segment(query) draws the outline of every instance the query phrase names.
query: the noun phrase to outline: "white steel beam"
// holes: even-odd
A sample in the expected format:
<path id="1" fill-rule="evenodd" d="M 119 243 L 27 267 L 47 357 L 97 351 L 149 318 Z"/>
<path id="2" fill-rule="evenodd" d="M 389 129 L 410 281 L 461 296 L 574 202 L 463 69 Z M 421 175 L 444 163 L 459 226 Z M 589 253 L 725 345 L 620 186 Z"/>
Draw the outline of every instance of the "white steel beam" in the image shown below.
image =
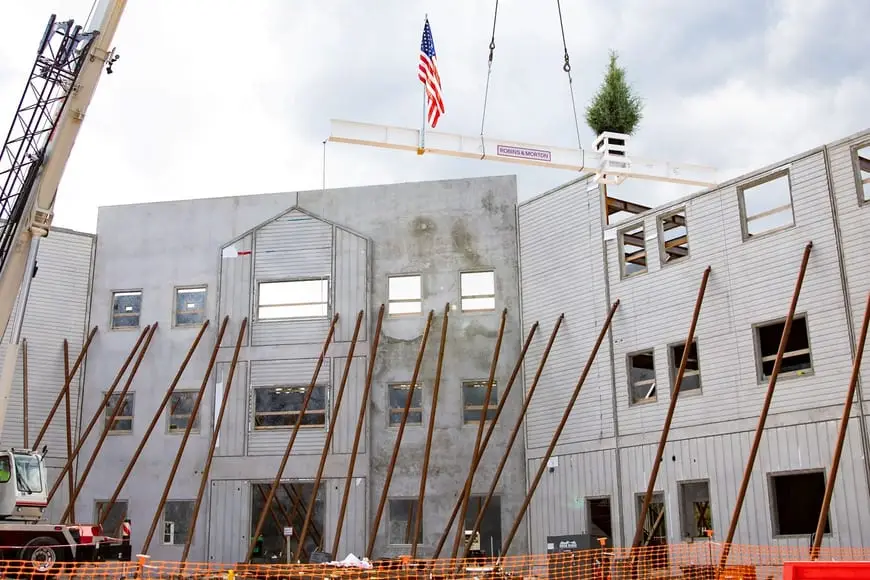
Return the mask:
<path id="1" fill-rule="evenodd" d="M 473 159 L 490 160 L 573 171 L 596 171 L 600 181 L 616 177 L 619 183 L 626 178 L 632 178 L 708 187 L 716 185 L 716 170 L 710 167 L 687 164 L 676 164 L 630 157 L 616 158 L 612 155 L 603 155 L 597 151 L 538 145 L 503 139 L 474 137 L 433 131 L 425 131 L 425 145 L 421 149 L 421 133 L 419 129 L 414 129 L 332 119 L 329 141 L 334 142 L 416 152 L 421 155 L 428 153 Z"/>

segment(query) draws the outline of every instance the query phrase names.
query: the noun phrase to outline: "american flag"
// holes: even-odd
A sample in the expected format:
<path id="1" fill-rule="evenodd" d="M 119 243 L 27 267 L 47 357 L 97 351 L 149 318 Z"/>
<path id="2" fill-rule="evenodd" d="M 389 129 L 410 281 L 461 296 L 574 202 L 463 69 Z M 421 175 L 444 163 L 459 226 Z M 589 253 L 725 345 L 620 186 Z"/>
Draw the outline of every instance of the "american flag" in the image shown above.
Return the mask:
<path id="1" fill-rule="evenodd" d="M 427 119 L 431 127 L 435 128 L 440 117 L 445 111 L 441 90 L 441 83 L 436 60 L 436 53 L 431 29 L 427 17 L 425 24 L 422 39 L 418 77 L 425 86 L 428 106 Z"/>

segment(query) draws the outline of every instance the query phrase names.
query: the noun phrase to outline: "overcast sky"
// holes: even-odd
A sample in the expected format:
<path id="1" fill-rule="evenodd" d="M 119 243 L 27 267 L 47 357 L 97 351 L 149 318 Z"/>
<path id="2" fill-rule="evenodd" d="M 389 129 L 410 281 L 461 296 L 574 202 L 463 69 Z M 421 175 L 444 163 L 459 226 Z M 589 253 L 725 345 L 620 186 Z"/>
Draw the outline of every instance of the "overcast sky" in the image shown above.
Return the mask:
<path id="1" fill-rule="evenodd" d="M 129 0 L 114 43 L 120 56 L 113 75 L 102 77 L 58 193 L 55 224 L 94 232 L 98 205 L 314 189 L 322 187 L 323 140 L 328 136 L 330 117 L 418 128 L 422 119 L 422 94 L 416 71 L 424 14 L 428 12 L 437 50 L 447 111 L 437 129 L 454 133 L 479 135 L 494 1 L 444 0 Z M 870 74 L 870 1 L 858 0 L 563 0 L 562 7 L 579 113 L 599 86 L 611 47 L 619 52 L 631 83 L 645 100 L 645 117 L 631 144 L 631 154 L 648 158 L 716 166 L 728 177 L 870 127 Z M 487 136 L 572 148 L 577 145 L 555 0 L 501 0 L 486 126 Z M 574 178 L 571 172 L 341 145 L 327 144 L 326 186 L 335 187 L 517 173 L 522 199 Z M 5 137 L 49 14 L 85 22 L 93 0 L 0 0 L 0 124 Z M 623 188 L 623 196 L 652 205 L 689 192 L 681 187 L 637 182 Z M 586 148 L 594 137 L 581 118 L 581 135 Z"/>

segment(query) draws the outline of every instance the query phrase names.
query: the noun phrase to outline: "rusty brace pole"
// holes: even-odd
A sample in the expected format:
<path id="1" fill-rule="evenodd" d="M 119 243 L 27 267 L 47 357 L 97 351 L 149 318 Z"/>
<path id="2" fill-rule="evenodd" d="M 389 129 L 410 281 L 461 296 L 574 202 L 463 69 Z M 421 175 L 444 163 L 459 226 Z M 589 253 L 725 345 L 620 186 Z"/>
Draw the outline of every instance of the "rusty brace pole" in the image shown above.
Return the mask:
<path id="1" fill-rule="evenodd" d="M 481 454 L 485 451 L 490 440 L 495 431 L 497 424 L 518 375 L 522 367 L 524 359 L 540 323 L 535 322 L 530 329 L 510 377 L 501 396 L 494 416 L 480 447 Z M 464 486 L 455 502 L 454 507 L 434 552 L 433 559 L 438 558 L 460 509 L 464 494 Z M 476 465 L 472 463 L 467 477 L 471 477 L 471 472 L 476 469 Z"/>
<path id="2" fill-rule="evenodd" d="M 158 326 L 156 321 L 151 327 L 136 361 L 124 386 L 118 396 L 118 400 L 112 411 L 111 415 L 105 424 L 95 447 L 92 452 L 87 464 L 81 475 L 77 485 L 72 495 L 69 500 L 69 504 L 61 517 L 61 522 L 65 521 L 72 511 L 76 500 L 83 488 L 88 476 L 105 441 L 114 424 L 117 417 L 124 405 L 126 395 L 136 375 L 140 365 L 147 351 L 154 334 Z"/>
<path id="3" fill-rule="evenodd" d="M 70 389 L 66 389 L 65 398 L 66 432 L 66 445 L 67 457 L 72 456 L 72 418 Z M 68 340 L 64 339 L 63 344 L 65 382 L 70 372 L 69 359 L 69 347 Z M 71 468 L 68 473 L 68 497 L 72 498 L 74 496 L 75 482 L 74 473 Z M 75 522 L 75 516 L 74 503 L 70 512 L 70 521 Z"/>
<path id="4" fill-rule="evenodd" d="M 716 578 L 720 576 L 726 565 L 732 543 L 749 484 L 756 457 L 760 448 L 760 444 L 779 373 L 781 369 L 783 359 L 808 263 L 813 244 L 811 240 L 806 244 L 788 312 L 774 364 L 769 380 L 766 395 L 760 415 L 739 491 L 737 496 L 727 534 L 716 573 Z"/>
<path id="5" fill-rule="evenodd" d="M 499 464 L 494 475 L 488 492 L 483 502 L 479 507 L 477 516 L 471 530 L 471 536 L 468 540 L 461 556 L 464 559 L 471 547 L 474 535 L 479 529 L 482 524 L 484 515 L 495 493 L 498 482 L 508 460 L 513 446 L 521 428 L 526 414 L 544 369 L 553 345 L 564 318 L 564 312 L 557 319 L 543 353 L 532 382 L 525 397 L 520 413 L 516 421 Z"/>
<path id="6" fill-rule="evenodd" d="M 72 378 L 77 372 L 98 329 L 95 325 L 90 332 L 74 364 L 70 375 L 65 378 L 64 385 L 57 397 L 35 441 L 32 449 L 36 450 L 39 446 L 49 427 L 66 393 L 70 388 Z"/>
<path id="7" fill-rule="evenodd" d="M 539 468 L 510 531 L 506 540 L 503 544 L 501 556 L 506 554 L 512 541 L 516 534 L 528 508 L 533 495 L 538 485 L 549 460 L 558 442 L 559 437 L 569 418 L 587 376 L 597 355 L 598 351 L 611 324 L 612 319 L 621 301 L 616 300 L 612 305 L 591 352 L 566 407 L 561 420 L 555 431 L 545 455 L 540 460 Z"/>
<path id="8" fill-rule="evenodd" d="M 435 377 L 433 387 L 432 401 L 427 428 L 427 434 L 417 502 L 414 520 L 414 529 L 410 557 L 414 560 L 417 556 L 418 538 L 422 529 L 423 508 L 425 497 L 426 483 L 437 411 L 437 407 L 440 388 L 447 335 L 450 303 L 446 303 L 444 310 Z M 504 319 L 498 341 L 500 342 L 503 331 Z M 493 378 L 490 377 L 490 385 Z"/>
<path id="9" fill-rule="evenodd" d="M 371 559 L 377 533 L 386 503 L 390 485 L 403 437 L 404 431 L 411 406 L 414 392 L 419 375 L 420 369 L 434 314 L 434 310 L 430 310 L 424 329 L 416 360 L 415 365 L 398 431 L 391 458 L 389 463 L 378 506 L 372 527 L 366 552 L 366 557 Z"/>
<path id="10" fill-rule="evenodd" d="M 852 367 L 851 375 L 835 447 L 829 476 L 827 481 L 811 552 L 811 560 L 818 559 L 833 492 L 838 472 L 841 457 L 845 441 L 846 433 L 861 367 L 870 321 L 870 293 L 868 296 L 862 326 Z"/>
<path id="11" fill-rule="evenodd" d="M 473 479 L 478 466 L 482 460 L 483 452 L 481 445 L 483 432 L 489 407 L 489 402 L 495 377 L 507 316 L 507 307 L 503 310 L 487 383 L 484 400 L 478 425 L 472 459 L 473 468 L 469 470 L 469 474 L 465 481 L 465 485 L 460 495 L 462 499 L 460 509 L 458 513 L 458 529 L 455 535 L 451 555 L 452 559 L 456 557 L 463 534 L 473 483 Z"/>
<path id="12" fill-rule="evenodd" d="M 196 398 L 183 436 L 164 488 L 141 551 L 142 554 L 147 554 L 170 491 L 188 441 L 200 409 L 202 400 L 205 392 L 220 349 L 223 337 L 229 320 L 229 316 L 225 316 L 218 331 L 213 349 Z"/>
<path id="13" fill-rule="evenodd" d="M 249 320 L 246 316 L 241 323 L 228 373 L 227 382 L 223 390 L 223 395 L 218 414 L 213 427 L 212 436 L 205 464 L 203 469 L 199 488 L 194 505 L 184 550 L 180 562 L 186 563 L 195 533 L 198 516 L 208 479 L 215 452 L 217 442 L 229 397 L 241 347 Z"/>
<path id="14" fill-rule="evenodd" d="M 365 311 L 360 310 L 357 317 L 340 384 L 330 416 L 330 421 L 328 426 L 320 460 L 313 484 L 313 492 L 309 501 L 298 540 L 294 560 L 299 560 L 303 545 L 308 533 L 308 529 L 311 524 L 317 497 L 325 466 L 343 400 L 350 369 L 353 361 L 353 357 Z"/>
<path id="15" fill-rule="evenodd" d="M 294 427 L 269 492 L 265 505 L 269 506 L 274 501 L 276 491 L 280 483 L 299 430 L 315 387 L 322 366 L 335 332 L 336 326 L 339 319 L 339 314 L 335 313 L 332 319 L 329 330 L 314 370 L 311 381 L 303 399 Z M 245 562 L 250 562 L 255 547 L 257 539 L 261 532 L 267 515 L 265 507 L 261 513 L 246 554 Z M 316 497 L 318 489 L 312 490 Z"/>
<path id="16" fill-rule="evenodd" d="M 79 436 L 78 441 L 71 456 L 67 460 L 65 465 L 58 475 L 47 497 L 47 502 L 50 503 L 54 495 L 61 484 L 64 476 L 71 469 L 74 462 L 95 425 L 103 414 L 114 391 L 120 382 L 128 367 L 150 329 L 150 324 L 142 330 L 137 341 L 132 348 L 109 388 L 104 395 L 102 401 L 95 411 L 87 427 Z"/>
<path id="17" fill-rule="evenodd" d="M 201 327 L 181 364 L 175 377 L 165 395 L 161 404 L 155 413 L 150 424 L 137 447 L 112 495 L 99 516 L 98 524 L 103 525 L 122 490 L 160 418 L 189 362 L 210 322 L 206 320 Z"/>
<path id="18" fill-rule="evenodd" d="M 709 265 L 704 271 L 693 312 L 678 371 L 676 375 L 667 413 L 648 481 L 648 484 L 638 518 L 636 529 L 632 544 L 632 551 L 639 546 L 643 535 L 644 522 L 650 505 L 668 437 L 682 383 L 702 304 L 711 269 Z"/>
<path id="19" fill-rule="evenodd" d="M 375 331 L 370 350 L 367 372 L 364 389 L 361 400 L 354 440 L 350 456 L 343 494 L 332 547 L 332 554 L 337 555 L 341 535 L 347 507 L 359 445 L 363 430 L 370 395 L 374 369 L 379 344 L 385 307 L 383 303 L 380 308 Z"/>
<path id="20" fill-rule="evenodd" d="M 28 428 L 29 424 L 28 409 L 28 361 L 27 340 L 26 338 L 22 340 L 22 353 L 23 375 L 22 394 L 23 416 L 23 444 L 24 448 L 29 448 L 29 443 Z"/>

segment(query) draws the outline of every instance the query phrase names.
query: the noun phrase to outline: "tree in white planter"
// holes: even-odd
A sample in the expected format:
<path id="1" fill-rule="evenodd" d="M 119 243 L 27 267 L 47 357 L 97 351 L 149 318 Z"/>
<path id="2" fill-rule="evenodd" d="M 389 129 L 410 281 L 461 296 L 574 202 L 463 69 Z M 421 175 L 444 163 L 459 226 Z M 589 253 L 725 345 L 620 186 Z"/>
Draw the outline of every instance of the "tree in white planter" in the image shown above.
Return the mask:
<path id="1" fill-rule="evenodd" d="M 618 54 L 611 50 L 608 69 L 598 93 L 586 109 L 586 117 L 587 123 L 597 137 L 606 132 L 621 134 L 627 136 L 632 135 L 643 116 L 643 104 L 640 98 L 633 93 L 625 78 L 625 69 L 617 65 Z"/>

